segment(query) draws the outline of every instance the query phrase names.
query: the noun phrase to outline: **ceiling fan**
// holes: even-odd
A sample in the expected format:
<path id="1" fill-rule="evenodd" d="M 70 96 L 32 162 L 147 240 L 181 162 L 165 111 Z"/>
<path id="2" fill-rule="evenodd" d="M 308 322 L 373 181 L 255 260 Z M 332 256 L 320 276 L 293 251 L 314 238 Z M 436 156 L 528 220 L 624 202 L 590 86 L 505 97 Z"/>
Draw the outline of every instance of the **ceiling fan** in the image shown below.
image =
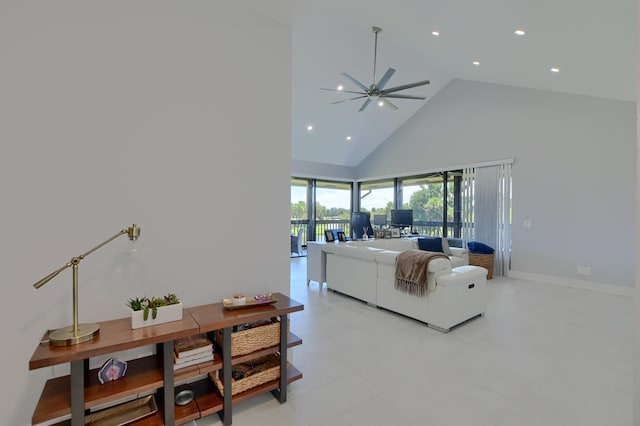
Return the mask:
<path id="1" fill-rule="evenodd" d="M 377 101 L 395 111 L 399 108 L 388 100 L 389 98 L 404 99 L 411 99 L 424 100 L 426 97 L 397 94 L 396 92 L 411 88 L 429 84 L 430 80 L 426 80 L 408 84 L 393 87 L 388 89 L 383 89 L 396 70 L 390 67 L 376 85 L 376 68 L 377 42 L 378 34 L 383 30 L 379 27 L 373 25 L 372 29 L 375 35 L 373 73 L 373 83 L 368 87 L 357 80 L 347 73 L 340 73 L 363 91 L 355 91 L 332 89 L 321 88 L 321 90 L 336 91 L 361 95 L 355 97 L 330 103 L 335 104 L 362 98 L 367 98 L 359 110 L 359 112 L 363 111 L 369 104 L 372 100 Z"/>

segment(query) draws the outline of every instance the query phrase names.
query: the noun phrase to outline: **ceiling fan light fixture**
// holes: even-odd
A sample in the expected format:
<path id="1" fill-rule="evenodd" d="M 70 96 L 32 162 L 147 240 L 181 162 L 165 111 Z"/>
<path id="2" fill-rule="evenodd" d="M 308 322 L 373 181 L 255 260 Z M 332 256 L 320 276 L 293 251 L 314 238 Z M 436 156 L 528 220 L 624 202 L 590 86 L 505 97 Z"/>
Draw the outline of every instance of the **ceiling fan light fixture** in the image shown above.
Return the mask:
<path id="1" fill-rule="evenodd" d="M 395 86 L 391 88 L 385 88 L 388 82 L 394 74 L 396 70 L 389 67 L 382 77 L 376 82 L 377 44 L 378 34 L 383 30 L 379 27 L 373 25 L 374 38 L 373 75 L 372 84 L 368 86 L 362 83 L 346 72 L 340 74 L 355 85 L 361 91 L 345 90 L 339 85 L 337 89 L 331 89 L 321 88 L 321 90 L 336 91 L 341 91 L 358 95 L 347 99 L 331 102 L 331 104 L 336 104 L 358 99 L 364 99 L 364 102 L 358 111 L 361 112 L 368 106 L 371 101 L 379 101 L 379 106 L 386 106 L 393 110 L 399 109 L 390 100 L 381 98 L 392 98 L 407 99 L 424 100 L 426 97 L 399 94 L 398 92 L 408 89 L 429 84 L 430 80 L 425 80 L 403 85 Z"/>

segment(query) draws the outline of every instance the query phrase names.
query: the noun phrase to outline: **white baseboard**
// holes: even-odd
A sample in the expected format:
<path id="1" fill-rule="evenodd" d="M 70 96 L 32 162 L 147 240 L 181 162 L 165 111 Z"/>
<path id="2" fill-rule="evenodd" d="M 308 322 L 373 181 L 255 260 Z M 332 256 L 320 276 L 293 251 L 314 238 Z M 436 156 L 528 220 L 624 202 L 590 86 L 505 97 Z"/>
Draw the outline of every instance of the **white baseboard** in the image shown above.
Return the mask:
<path id="1" fill-rule="evenodd" d="M 537 282 L 562 286 L 583 290 L 603 293 L 627 297 L 635 298 L 635 288 L 619 286 L 611 284 L 565 278 L 540 274 L 530 273 L 515 271 L 508 271 L 508 277 L 513 278 L 527 280 Z"/>

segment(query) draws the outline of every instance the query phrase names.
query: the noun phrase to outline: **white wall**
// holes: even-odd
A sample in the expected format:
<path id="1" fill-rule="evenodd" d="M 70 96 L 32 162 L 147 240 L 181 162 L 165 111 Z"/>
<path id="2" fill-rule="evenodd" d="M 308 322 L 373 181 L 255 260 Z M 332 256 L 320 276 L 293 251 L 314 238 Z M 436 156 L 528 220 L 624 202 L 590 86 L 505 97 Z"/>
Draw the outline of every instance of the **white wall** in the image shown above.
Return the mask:
<path id="1" fill-rule="evenodd" d="M 28 370 L 28 361 L 45 330 L 72 324 L 71 270 L 67 270 L 37 291 L 31 284 L 136 221 L 143 229 L 134 253 L 127 238 L 121 236 L 80 263 L 80 322 L 94 322 L 130 315 L 124 301 L 130 297 L 176 292 L 187 306 L 216 302 L 234 293 L 289 292 L 289 212 L 291 83 L 290 28 L 253 14 L 233 2 L 190 1 L 26 2 L 17 0 L 0 2 L 0 195 L 2 202 L 0 229 L 0 267 L 6 298 L 0 317 L 4 326 L 0 425 L 27 425 L 46 379 L 64 369 Z"/>
<path id="2" fill-rule="evenodd" d="M 300 177 L 341 180 L 351 181 L 355 179 L 355 168 L 351 167 L 312 162 L 300 160 L 291 160 L 291 176 Z"/>
<path id="3" fill-rule="evenodd" d="M 359 179 L 405 174 L 409 172 L 439 169 L 509 158 L 513 158 L 513 236 L 512 269 L 516 275 L 545 279 L 561 279 L 567 284 L 589 288 L 595 284 L 622 286 L 630 292 L 635 282 L 635 240 L 631 237 L 635 224 L 635 156 L 636 142 L 635 103 L 525 89 L 501 85 L 454 80 L 437 95 L 359 166 L 356 174 Z M 577 265 L 592 267 L 590 277 L 577 275 Z M 523 220 L 533 220 L 533 229 L 522 228 Z"/>
<path id="4" fill-rule="evenodd" d="M 635 426 L 640 426 L 640 296 L 640 251 L 636 250 L 635 265 L 635 299 L 636 303 L 635 316 L 635 341 L 633 357 L 634 361 L 634 379 L 633 383 L 634 387 L 633 404 L 633 421 Z M 635 155 L 636 165 L 636 186 L 635 190 L 636 202 L 636 209 L 640 209 L 640 111 L 636 106 L 636 151 Z M 640 228 L 636 220 L 635 227 L 635 242 L 637 248 L 640 244 Z M 636 104 L 640 103 L 640 85 L 636 85 Z M 640 47 L 640 33 L 635 34 L 639 43 L 636 45 Z M 638 8 L 638 15 L 636 18 L 640 24 L 640 8 Z M 637 65 L 640 65 L 640 53 L 636 58 Z M 640 72 L 638 72 L 637 78 L 640 77 Z M 635 69 L 640 70 L 640 66 Z"/>

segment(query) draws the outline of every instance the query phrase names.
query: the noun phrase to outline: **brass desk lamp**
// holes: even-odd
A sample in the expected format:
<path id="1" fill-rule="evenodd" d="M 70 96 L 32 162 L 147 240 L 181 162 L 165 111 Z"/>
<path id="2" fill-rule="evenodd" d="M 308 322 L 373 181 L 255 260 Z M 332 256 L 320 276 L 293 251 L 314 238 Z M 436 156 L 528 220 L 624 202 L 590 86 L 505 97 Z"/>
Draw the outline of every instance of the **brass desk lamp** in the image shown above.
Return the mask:
<path id="1" fill-rule="evenodd" d="M 73 267 L 73 325 L 49 332 L 49 341 L 52 346 L 68 346 L 77 344 L 91 340 L 99 334 L 99 325 L 94 323 L 78 324 L 78 266 L 81 260 L 90 254 L 123 234 L 127 234 L 130 240 L 135 242 L 138 238 L 140 234 L 140 228 L 133 224 L 130 228 L 122 230 L 113 236 L 80 256 L 74 257 L 67 263 L 58 269 L 37 282 L 33 286 L 37 289 L 45 284 L 67 268 Z"/>

